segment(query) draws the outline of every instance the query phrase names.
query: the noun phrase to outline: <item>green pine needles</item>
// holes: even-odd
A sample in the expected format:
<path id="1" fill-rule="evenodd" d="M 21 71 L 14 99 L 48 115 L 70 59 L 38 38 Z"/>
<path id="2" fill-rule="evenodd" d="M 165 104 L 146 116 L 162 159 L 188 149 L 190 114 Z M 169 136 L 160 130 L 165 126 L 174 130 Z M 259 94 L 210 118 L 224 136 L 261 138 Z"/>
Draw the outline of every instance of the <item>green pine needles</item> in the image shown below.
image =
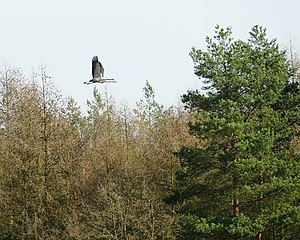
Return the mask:
<path id="1" fill-rule="evenodd" d="M 180 159 L 181 167 L 177 174 L 177 183 L 173 193 L 167 201 L 177 204 L 178 212 L 182 215 L 179 222 L 180 230 L 179 239 L 300 239 L 300 159 L 299 152 L 294 151 L 291 144 L 299 135 L 300 113 L 300 91 L 299 84 L 292 81 L 295 72 L 287 58 L 285 52 L 280 50 L 276 40 L 267 40 L 266 29 L 259 26 L 253 26 L 248 41 L 233 40 L 231 28 L 224 29 L 217 26 L 214 38 L 207 38 L 207 50 L 203 51 L 193 48 L 190 54 L 194 62 L 196 75 L 205 83 L 204 92 L 190 91 L 181 98 L 189 110 L 195 112 L 195 122 L 190 124 L 190 132 L 201 140 L 199 146 L 182 148 L 177 154 Z"/>

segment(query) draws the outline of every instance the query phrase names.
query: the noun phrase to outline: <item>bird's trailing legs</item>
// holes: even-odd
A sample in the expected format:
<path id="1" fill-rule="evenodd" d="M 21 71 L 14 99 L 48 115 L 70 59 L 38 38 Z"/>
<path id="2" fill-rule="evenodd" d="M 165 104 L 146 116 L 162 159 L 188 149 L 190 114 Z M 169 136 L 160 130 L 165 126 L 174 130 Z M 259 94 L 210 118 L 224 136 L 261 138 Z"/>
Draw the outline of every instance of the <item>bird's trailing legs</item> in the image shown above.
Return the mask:
<path id="1" fill-rule="evenodd" d="M 87 82 L 84 82 L 84 84 L 85 84 L 89 85 L 87 84 L 100 83 L 116 83 L 115 79 L 101 78 L 103 79 L 99 80 L 93 79 Z"/>
<path id="2" fill-rule="evenodd" d="M 105 82 L 110 83 L 116 83 L 115 79 L 108 79 L 104 78 L 103 80 L 105 84 Z"/>

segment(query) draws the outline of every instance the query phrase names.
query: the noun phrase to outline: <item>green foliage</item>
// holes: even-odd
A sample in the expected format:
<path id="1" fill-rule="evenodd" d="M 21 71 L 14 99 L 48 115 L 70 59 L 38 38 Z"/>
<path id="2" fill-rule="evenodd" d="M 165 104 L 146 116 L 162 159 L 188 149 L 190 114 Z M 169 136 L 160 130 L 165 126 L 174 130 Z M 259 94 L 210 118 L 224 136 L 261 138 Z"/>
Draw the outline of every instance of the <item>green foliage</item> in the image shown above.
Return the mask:
<path id="1" fill-rule="evenodd" d="M 37 77 L 42 84 L 27 81 L 20 70 L 5 66 L 0 71 L 0 239 L 204 239 L 300 239 L 299 153 L 300 89 L 295 80 L 295 69 L 291 67 L 275 40 L 267 41 L 265 29 L 256 26 L 252 30 L 248 42 L 232 40 L 230 28 L 224 29 L 217 27 L 215 39 L 207 38 L 207 51 L 192 49 L 191 56 L 195 63 L 195 73 L 206 83 L 203 94 L 198 91 L 189 91 L 182 99 L 193 116 L 179 107 L 166 109 L 155 100 L 155 93 L 148 80 L 143 90 L 144 98 L 138 102 L 133 112 L 126 107 L 121 111 L 107 92 L 101 94 L 95 86 L 92 99 L 87 101 L 88 110 L 85 116 L 72 97 L 65 102 L 52 84 L 43 66 Z"/>
<path id="2" fill-rule="evenodd" d="M 177 185 L 172 195 L 168 197 L 167 202 L 178 203 L 179 211 L 183 217 L 181 223 L 183 233 L 183 239 L 189 239 L 189 233 L 193 234 L 193 239 L 225 239 L 243 237 L 253 238 L 257 236 L 263 236 L 269 239 L 276 239 L 281 236 L 289 236 L 300 224 L 298 217 L 299 211 L 299 190 L 300 183 L 298 175 L 300 168 L 299 156 L 291 151 L 291 142 L 299 133 L 299 84 L 290 82 L 295 72 L 287 60 L 284 52 L 280 50 L 276 40 L 268 40 L 266 36 L 266 30 L 258 26 L 253 27 L 250 33 L 250 37 L 247 41 L 233 40 L 231 28 L 224 29 L 217 26 L 214 38 L 207 38 L 207 51 L 192 49 L 191 56 L 195 65 L 195 74 L 205 82 L 204 90 L 205 94 L 195 91 L 190 91 L 181 98 L 190 111 L 194 112 L 196 121 L 190 124 L 190 132 L 204 143 L 200 146 L 183 148 L 177 154 L 180 159 L 182 168 L 177 172 Z"/>
<path id="3" fill-rule="evenodd" d="M 86 124 L 86 119 L 82 117 L 82 114 L 80 108 L 72 97 L 69 97 L 68 100 L 66 110 L 66 117 L 70 125 L 70 129 L 72 129 L 79 139 L 82 142 L 85 137 L 86 133 L 86 128 L 87 122 Z"/>
<path id="4" fill-rule="evenodd" d="M 155 124 L 159 125 L 160 121 L 161 121 L 170 113 L 170 109 L 168 110 L 164 110 L 164 107 L 158 103 L 155 99 L 155 92 L 153 88 L 148 81 L 146 81 L 146 85 L 143 89 L 144 97 L 144 99 L 142 99 L 137 103 L 137 107 L 138 108 L 133 111 L 144 121 L 145 121 L 148 126 L 154 126 Z"/>
<path id="5" fill-rule="evenodd" d="M 89 118 L 92 119 L 96 120 L 97 119 L 99 120 L 101 113 L 104 111 L 105 107 L 105 100 L 104 100 L 96 87 L 94 87 L 93 90 L 93 101 L 87 100 L 87 104 L 89 108 L 88 113 Z"/>

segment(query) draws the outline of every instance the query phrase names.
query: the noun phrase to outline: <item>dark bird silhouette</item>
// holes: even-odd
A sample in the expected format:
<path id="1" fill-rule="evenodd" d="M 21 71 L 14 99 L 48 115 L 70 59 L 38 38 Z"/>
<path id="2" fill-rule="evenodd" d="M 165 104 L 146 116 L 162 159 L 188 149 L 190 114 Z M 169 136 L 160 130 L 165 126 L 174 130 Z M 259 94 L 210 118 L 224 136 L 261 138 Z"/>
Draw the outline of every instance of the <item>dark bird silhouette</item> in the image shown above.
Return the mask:
<path id="1" fill-rule="evenodd" d="M 102 63 L 98 61 L 98 57 L 96 56 L 95 55 L 92 59 L 92 76 L 93 78 L 87 82 L 84 82 L 84 84 L 101 83 L 111 82 L 115 82 L 115 80 L 113 79 L 104 78 L 104 69 Z"/>

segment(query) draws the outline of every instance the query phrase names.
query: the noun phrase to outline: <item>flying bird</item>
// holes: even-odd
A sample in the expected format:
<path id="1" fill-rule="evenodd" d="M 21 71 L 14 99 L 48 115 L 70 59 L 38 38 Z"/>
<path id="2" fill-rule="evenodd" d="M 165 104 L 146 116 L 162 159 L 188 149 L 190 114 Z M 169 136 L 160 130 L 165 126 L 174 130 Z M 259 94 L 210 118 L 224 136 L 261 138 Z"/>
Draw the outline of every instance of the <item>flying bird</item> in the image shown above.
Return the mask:
<path id="1" fill-rule="evenodd" d="M 104 78 L 104 70 L 103 65 L 99 62 L 98 57 L 99 56 L 94 56 L 92 59 L 92 76 L 93 78 L 87 82 L 84 82 L 84 84 L 101 83 L 111 82 L 115 82 L 115 80 L 113 79 Z"/>

